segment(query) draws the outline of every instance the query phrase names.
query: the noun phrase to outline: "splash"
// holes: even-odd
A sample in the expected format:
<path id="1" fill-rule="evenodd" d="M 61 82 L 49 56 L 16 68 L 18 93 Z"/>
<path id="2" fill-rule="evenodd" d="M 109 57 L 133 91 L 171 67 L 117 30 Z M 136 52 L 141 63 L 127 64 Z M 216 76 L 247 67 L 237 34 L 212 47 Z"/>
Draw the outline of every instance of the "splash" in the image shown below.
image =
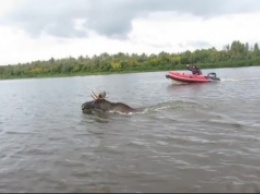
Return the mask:
<path id="1" fill-rule="evenodd" d="M 223 83 L 224 82 L 234 82 L 249 81 L 253 81 L 260 80 L 260 77 L 252 77 L 248 78 L 223 78 L 221 79 Z"/>
<path id="2" fill-rule="evenodd" d="M 137 112 L 129 112 L 125 113 L 127 112 L 122 112 L 114 110 L 109 110 L 111 111 L 107 111 L 110 113 L 122 115 L 127 116 L 135 114 Z"/>
<path id="3" fill-rule="evenodd" d="M 142 112 L 136 113 L 133 114 L 148 114 L 162 111 L 178 109 L 189 109 L 187 110 L 193 109 L 201 106 L 198 103 L 190 101 L 180 100 L 176 100 L 178 101 L 170 101 L 159 103 L 155 105 L 145 108 Z"/>
<path id="4" fill-rule="evenodd" d="M 181 85 L 186 85 L 190 83 L 188 83 L 174 80 L 171 80 L 172 85 L 178 85 L 176 86 Z"/>

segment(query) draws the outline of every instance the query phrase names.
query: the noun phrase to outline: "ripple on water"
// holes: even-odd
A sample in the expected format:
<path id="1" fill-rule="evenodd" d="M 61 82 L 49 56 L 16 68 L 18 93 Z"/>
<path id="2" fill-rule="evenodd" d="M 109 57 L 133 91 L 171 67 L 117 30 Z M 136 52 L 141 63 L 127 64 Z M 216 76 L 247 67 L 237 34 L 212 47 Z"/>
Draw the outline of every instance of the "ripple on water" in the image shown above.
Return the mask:
<path id="1" fill-rule="evenodd" d="M 1 86 L 5 88 L 1 94 L 0 115 L 0 138 L 1 142 L 0 153 L 0 178 L 0 192 L 102 192 L 143 192 L 191 192 L 259 192 L 259 160 L 260 145 L 259 128 L 259 88 L 254 80 L 242 80 L 245 74 L 243 69 L 220 69 L 218 75 L 224 79 L 217 84 L 170 86 L 166 83 L 165 76 L 163 72 L 153 73 L 101 76 L 86 76 L 74 78 L 36 79 L 27 82 L 21 81 L 1 82 Z M 89 114 L 83 114 L 80 109 L 80 105 L 86 100 L 82 92 L 87 90 L 91 91 L 91 87 L 109 90 L 112 99 L 117 99 L 126 103 L 134 104 L 138 107 L 146 107 L 145 111 L 140 113 L 127 115 L 109 112 L 93 112 Z M 258 76 L 260 68 L 248 69 L 253 78 Z"/>

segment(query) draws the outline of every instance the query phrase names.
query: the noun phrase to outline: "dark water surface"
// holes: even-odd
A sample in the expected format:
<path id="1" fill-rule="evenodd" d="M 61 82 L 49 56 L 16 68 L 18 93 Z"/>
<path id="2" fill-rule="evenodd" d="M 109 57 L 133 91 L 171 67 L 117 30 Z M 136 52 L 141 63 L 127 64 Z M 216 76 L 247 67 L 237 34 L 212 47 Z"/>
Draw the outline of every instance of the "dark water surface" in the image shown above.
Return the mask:
<path id="1" fill-rule="evenodd" d="M 246 68 L 204 70 L 205 74 L 214 70 L 223 81 L 214 84 L 176 85 L 165 78 L 165 72 L 59 78 L 15 80 L 1 80 L 0 85 L 0 192 L 260 192 L 260 88 L 260 67 L 249 67 Z M 124 115 L 116 113 L 96 114 L 81 114 L 81 104 L 90 99 L 91 90 L 98 92 L 106 90 L 110 101 L 121 101 L 133 107 L 148 107 L 143 113 Z"/>

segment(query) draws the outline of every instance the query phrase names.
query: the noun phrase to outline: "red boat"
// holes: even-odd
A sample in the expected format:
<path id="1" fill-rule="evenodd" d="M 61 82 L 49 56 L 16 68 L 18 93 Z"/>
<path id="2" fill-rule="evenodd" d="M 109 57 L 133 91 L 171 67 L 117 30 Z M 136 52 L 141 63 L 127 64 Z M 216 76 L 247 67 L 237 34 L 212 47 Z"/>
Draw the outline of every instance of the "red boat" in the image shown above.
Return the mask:
<path id="1" fill-rule="evenodd" d="M 174 71 L 170 71 L 166 76 L 167 80 L 169 78 L 176 81 L 187 83 L 205 83 L 217 81 L 221 81 L 220 80 L 216 75 L 216 73 L 210 73 L 207 75 L 196 75 L 185 73 L 178 72 Z"/>

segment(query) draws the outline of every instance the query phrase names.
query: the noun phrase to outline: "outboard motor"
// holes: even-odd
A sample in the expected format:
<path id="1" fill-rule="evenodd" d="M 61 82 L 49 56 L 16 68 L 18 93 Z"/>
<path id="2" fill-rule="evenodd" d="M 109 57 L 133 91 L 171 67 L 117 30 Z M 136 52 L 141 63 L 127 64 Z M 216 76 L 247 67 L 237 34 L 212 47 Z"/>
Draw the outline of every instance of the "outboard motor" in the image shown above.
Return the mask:
<path id="1" fill-rule="evenodd" d="M 217 81 L 221 80 L 216 76 L 216 73 L 212 72 L 210 73 L 209 74 L 208 72 L 207 77 L 213 80 L 219 80 Z"/>
<path id="2" fill-rule="evenodd" d="M 216 73 L 212 72 L 210 73 L 208 73 L 207 76 L 211 78 L 216 78 Z"/>

